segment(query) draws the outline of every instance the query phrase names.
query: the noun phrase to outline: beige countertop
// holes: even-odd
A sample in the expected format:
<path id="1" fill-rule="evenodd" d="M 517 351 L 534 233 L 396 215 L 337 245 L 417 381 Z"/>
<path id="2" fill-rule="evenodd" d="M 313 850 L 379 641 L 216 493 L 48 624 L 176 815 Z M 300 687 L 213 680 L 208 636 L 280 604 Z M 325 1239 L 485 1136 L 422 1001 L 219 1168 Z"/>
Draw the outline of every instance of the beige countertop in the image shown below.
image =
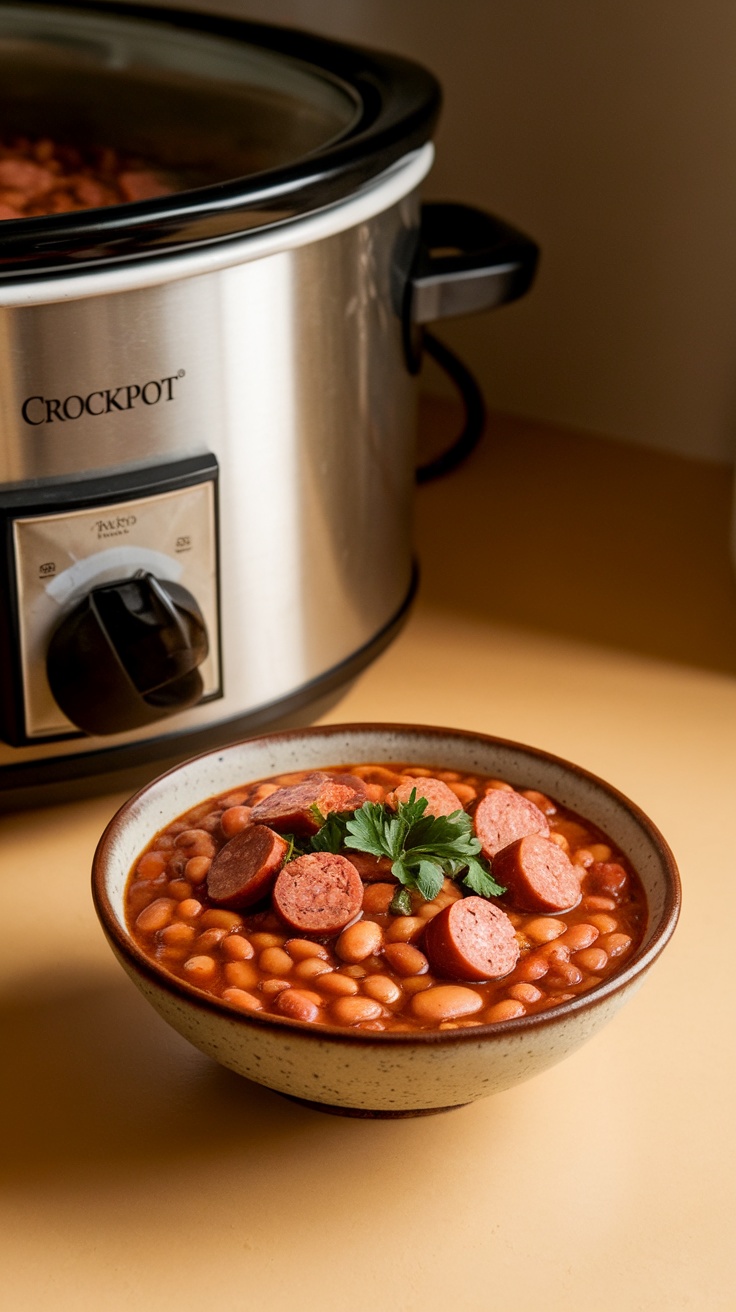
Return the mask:
<path id="1" fill-rule="evenodd" d="M 399 639 L 359 681 L 329 718 L 418 721 L 479 729 L 547 748 L 604 776 L 648 811 L 672 845 L 684 880 L 684 911 L 674 939 L 641 990 L 609 1027 L 562 1064 L 516 1089 L 445 1115 L 406 1121 L 365 1121 L 330 1117 L 295 1105 L 214 1065 L 167 1028 L 129 983 L 102 938 L 89 900 L 88 879 L 92 849 L 122 794 L 0 818 L 2 1109 L 0 1265 L 8 1310 L 266 1309 L 270 1312 L 426 1312 L 595 1308 L 596 1312 L 736 1308 L 734 1029 L 730 1006 L 731 927 L 736 925 L 736 589 L 727 556 L 730 472 L 500 417 L 464 469 L 418 492 L 417 544 L 424 575 L 419 602 Z"/>

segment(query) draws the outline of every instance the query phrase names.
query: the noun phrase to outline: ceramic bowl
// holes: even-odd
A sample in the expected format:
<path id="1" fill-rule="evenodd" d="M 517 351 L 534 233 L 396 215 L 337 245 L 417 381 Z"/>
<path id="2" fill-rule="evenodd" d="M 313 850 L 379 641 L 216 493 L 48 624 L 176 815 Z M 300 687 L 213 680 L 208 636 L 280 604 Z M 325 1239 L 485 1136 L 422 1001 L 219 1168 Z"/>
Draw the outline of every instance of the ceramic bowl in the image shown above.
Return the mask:
<path id="1" fill-rule="evenodd" d="M 614 788 L 580 768 L 542 751 L 485 735 L 451 729 L 383 724 L 325 726 L 275 733 L 228 746 L 187 761 L 147 785 L 120 809 L 103 835 L 94 858 L 93 889 L 96 910 L 115 955 L 146 998 L 169 1024 L 206 1055 L 248 1078 L 281 1093 L 342 1114 L 400 1116 L 449 1109 L 505 1089 L 562 1060 L 602 1028 L 635 992 L 673 933 L 679 912 L 680 890 L 677 868 L 666 842 L 649 819 Z M 489 1025 L 418 1033 L 319 1029 L 274 1017 L 237 1013 L 172 976 L 143 955 L 126 927 L 122 903 L 127 879 L 136 858 L 159 830 L 198 803 L 254 779 L 284 772 L 364 762 L 390 762 L 399 760 L 463 771 L 477 771 L 541 791 L 596 824 L 630 860 L 644 884 L 650 917 L 642 945 L 618 972 L 584 994 L 543 1013 Z"/>

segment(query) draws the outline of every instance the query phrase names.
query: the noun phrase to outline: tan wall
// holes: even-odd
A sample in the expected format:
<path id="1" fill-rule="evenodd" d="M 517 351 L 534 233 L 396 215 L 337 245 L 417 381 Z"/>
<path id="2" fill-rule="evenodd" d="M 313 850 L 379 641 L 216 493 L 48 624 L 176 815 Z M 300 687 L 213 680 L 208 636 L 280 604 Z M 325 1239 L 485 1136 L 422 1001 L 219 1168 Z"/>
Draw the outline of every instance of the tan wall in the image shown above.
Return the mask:
<path id="1" fill-rule="evenodd" d="M 479 375 L 491 406 L 712 459 L 732 460 L 736 449 L 736 4 L 729 0 L 424 0 L 201 0 L 196 7 L 290 23 L 414 56 L 437 72 L 445 88 L 445 110 L 437 140 L 438 159 L 426 193 L 483 204 L 525 228 L 544 248 L 538 283 L 528 299 L 495 314 L 455 321 L 441 329 Z"/>

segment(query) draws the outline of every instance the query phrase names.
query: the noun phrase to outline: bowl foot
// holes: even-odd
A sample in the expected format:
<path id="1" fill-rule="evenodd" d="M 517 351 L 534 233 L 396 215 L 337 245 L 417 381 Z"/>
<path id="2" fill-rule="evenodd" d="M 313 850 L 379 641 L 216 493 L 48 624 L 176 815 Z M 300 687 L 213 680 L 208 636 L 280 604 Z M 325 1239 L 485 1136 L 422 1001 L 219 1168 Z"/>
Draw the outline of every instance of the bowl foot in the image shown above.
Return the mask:
<path id="1" fill-rule="evenodd" d="M 439 1107 L 399 1110 L 381 1109 L 375 1110 L 329 1104 L 317 1101 L 309 1100 L 284 1093 L 279 1095 L 312 1110 L 334 1115 L 366 1119 L 400 1119 L 433 1115 L 452 1111 L 470 1104 L 464 1103 L 443 1107 Z"/>

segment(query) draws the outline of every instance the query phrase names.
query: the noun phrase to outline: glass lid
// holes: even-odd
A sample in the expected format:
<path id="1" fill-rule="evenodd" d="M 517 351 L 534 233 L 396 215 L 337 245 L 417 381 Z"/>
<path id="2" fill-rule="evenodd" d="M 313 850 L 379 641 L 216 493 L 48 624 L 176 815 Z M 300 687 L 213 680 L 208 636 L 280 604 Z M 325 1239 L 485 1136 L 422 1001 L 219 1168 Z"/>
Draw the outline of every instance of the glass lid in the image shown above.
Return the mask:
<path id="1" fill-rule="evenodd" d="M 0 2 L 0 276 L 6 277 L 177 250 L 283 222 L 335 202 L 429 139 L 438 108 L 439 90 L 433 77 L 415 65 L 286 29 L 176 11 L 82 1 L 70 8 L 31 0 Z"/>

